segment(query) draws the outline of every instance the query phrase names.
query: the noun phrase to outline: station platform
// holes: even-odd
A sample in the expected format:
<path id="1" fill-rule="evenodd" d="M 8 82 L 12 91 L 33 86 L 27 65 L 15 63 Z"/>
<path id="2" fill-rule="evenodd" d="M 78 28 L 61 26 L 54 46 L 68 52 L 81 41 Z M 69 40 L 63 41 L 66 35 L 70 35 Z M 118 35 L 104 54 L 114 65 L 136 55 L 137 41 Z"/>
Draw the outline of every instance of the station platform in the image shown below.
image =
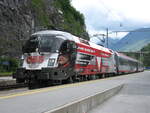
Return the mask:
<path id="1" fill-rule="evenodd" d="M 123 80 L 125 84 L 124 87 L 117 95 L 106 101 L 102 104 L 94 108 L 90 111 L 87 113 L 150 113 L 150 71 L 145 71 L 145 72 L 134 74 L 136 76 L 129 77 L 127 80 L 123 79 L 121 80 Z"/>
<path id="2" fill-rule="evenodd" d="M 150 72 L 146 71 L 145 72 L 123 75 L 115 77 L 97 80 L 72 84 L 63 85 L 59 86 L 44 88 L 34 90 L 30 90 L 21 92 L 17 92 L 10 94 L 5 95 L 7 94 L 0 95 L 0 113 L 13 113 L 11 112 L 18 113 L 149 113 L 150 103 L 150 86 L 149 88 L 150 82 Z M 78 112 L 77 109 L 74 109 L 74 112 L 50 112 L 58 108 L 62 108 L 62 106 L 68 105 L 76 101 L 84 99 L 84 98 L 92 96 L 98 93 L 103 93 L 104 95 L 104 91 L 113 89 L 113 88 L 118 86 L 124 84 L 124 86 L 118 94 L 105 101 L 95 108 L 88 112 Z M 88 105 L 95 103 L 93 102 Z M 136 111 L 141 110 L 138 112 Z"/>
<path id="3" fill-rule="evenodd" d="M 16 79 L 14 79 L 11 77 L 0 77 L 0 86 L 12 85 L 16 84 Z"/>
<path id="4" fill-rule="evenodd" d="M 63 85 L 45 88 L 38 89 L 25 91 L 21 92 L 17 92 L 7 95 L 9 94 L 4 94 L 0 96 L 0 113 L 12 113 L 12 111 L 15 113 L 44 113 L 60 107 L 67 104 L 77 101 L 89 96 L 93 95 L 97 93 L 100 93 L 113 88 L 121 84 L 122 84 L 122 81 L 118 82 L 108 79 L 100 79 L 102 80 L 97 80 L 85 82 L 83 82 L 72 84 Z"/>

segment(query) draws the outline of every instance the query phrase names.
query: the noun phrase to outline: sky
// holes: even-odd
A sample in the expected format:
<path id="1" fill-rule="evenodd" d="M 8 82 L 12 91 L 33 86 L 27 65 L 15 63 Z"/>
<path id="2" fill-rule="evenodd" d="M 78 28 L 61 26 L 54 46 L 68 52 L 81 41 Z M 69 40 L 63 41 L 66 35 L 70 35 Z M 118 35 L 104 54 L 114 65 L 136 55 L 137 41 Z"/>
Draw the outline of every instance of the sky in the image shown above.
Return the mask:
<path id="1" fill-rule="evenodd" d="M 84 15 L 86 27 L 88 32 L 91 36 L 94 34 L 106 34 L 106 29 L 108 28 L 109 33 L 109 37 L 117 38 L 121 38 L 127 34 L 129 32 L 119 32 L 122 31 L 131 31 L 140 28 L 146 28 L 150 27 L 150 0 L 72 0 L 72 6 L 74 7 Z M 119 31 L 117 34 L 114 32 Z"/>

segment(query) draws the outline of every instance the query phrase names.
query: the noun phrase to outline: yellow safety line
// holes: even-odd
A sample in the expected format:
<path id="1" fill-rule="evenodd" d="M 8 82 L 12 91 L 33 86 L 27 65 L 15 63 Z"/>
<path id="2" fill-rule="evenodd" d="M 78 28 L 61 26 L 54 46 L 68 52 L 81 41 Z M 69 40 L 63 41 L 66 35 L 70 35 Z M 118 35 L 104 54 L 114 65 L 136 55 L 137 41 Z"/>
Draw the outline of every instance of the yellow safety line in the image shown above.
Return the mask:
<path id="1" fill-rule="evenodd" d="M 119 76 L 117 77 L 112 77 L 101 79 L 89 81 L 82 82 L 71 84 L 57 86 L 46 88 L 37 89 L 28 91 L 15 94 L 11 94 L 6 96 L 0 96 L 0 99 L 6 99 L 15 97 L 29 95 L 39 93 L 45 92 L 52 91 L 64 88 L 75 86 L 80 86 L 86 84 L 93 83 L 104 80 L 113 79 L 121 77 Z"/>
<path id="2" fill-rule="evenodd" d="M 63 85 L 53 87 L 38 89 L 32 90 L 25 92 L 18 93 L 16 94 L 12 94 L 5 96 L 0 96 L 0 99 L 4 99 L 16 97 L 21 96 L 29 95 L 39 93 L 45 92 L 52 91 L 60 89 L 69 87 L 74 86 L 79 86 L 90 83 L 94 83 L 105 79 L 98 79 L 100 80 L 95 80 L 83 82 L 71 84 Z"/>

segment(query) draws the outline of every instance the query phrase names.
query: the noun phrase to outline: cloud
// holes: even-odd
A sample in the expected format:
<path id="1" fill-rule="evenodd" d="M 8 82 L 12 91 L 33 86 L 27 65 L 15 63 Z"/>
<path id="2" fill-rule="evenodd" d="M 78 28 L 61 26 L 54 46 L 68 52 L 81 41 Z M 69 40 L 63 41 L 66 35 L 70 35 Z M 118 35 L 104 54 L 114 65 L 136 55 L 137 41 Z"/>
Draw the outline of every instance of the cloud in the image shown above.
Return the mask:
<path id="1" fill-rule="evenodd" d="M 85 17 L 85 21 L 87 28 L 88 31 L 91 32 L 96 32 L 103 31 L 107 28 L 112 31 L 127 30 L 131 30 L 143 27 L 149 27 L 150 25 L 150 17 L 149 13 L 150 9 L 149 4 L 150 6 L 150 1 L 148 0 L 72 0 L 72 5 L 78 10 L 82 13 L 83 13 Z"/>

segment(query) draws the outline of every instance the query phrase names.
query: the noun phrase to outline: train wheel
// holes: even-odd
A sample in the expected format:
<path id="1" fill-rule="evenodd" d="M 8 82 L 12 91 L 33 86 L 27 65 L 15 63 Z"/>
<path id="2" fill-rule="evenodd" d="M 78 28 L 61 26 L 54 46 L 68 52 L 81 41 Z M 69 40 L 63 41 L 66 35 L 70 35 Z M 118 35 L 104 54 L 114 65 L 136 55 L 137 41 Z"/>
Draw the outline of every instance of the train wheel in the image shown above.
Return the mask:
<path id="1" fill-rule="evenodd" d="M 24 83 L 26 81 L 24 79 L 16 78 L 16 83 Z"/>
<path id="2" fill-rule="evenodd" d="M 62 80 L 62 84 L 73 83 L 74 81 L 73 82 L 73 77 L 71 75 L 68 79 L 64 80 Z"/>
<path id="3" fill-rule="evenodd" d="M 39 88 L 40 87 L 40 83 L 36 80 L 29 80 L 28 84 L 28 88 L 31 89 Z"/>
<path id="4" fill-rule="evenodd" d="M 96 75 L 92 75 L 91 77 L 93 81 L 94 80 L 96 79 Z"/>
<path id="5" fill-rule="evenodd" d="M 88 81 L 89 76 L 88 78 L 88 76 L 90 75 L 85 75 L 84 81 Z"/>
<path id="6" fill-rule="evenodd" d="M 105 78 L 106 77 L 105 74 L 102 74 L 102 78 Z"/>
<path id="7" fill-rule="evenodd" d="M 33 89 L 33 81 L 29 80 L 28 83 L 28 89 Z"/>
<path id="8" fill-rule="evenodd" d="M 80 82 L 81 80 L 79 76 L 75 75 L 73 76 L 72 77 L 73 83 Z"/>
<path id="9" fill-rule="evenodd" d="M 73 79 L 71 75 L 68 79 L 68 83 L 73 83 Z"/>

